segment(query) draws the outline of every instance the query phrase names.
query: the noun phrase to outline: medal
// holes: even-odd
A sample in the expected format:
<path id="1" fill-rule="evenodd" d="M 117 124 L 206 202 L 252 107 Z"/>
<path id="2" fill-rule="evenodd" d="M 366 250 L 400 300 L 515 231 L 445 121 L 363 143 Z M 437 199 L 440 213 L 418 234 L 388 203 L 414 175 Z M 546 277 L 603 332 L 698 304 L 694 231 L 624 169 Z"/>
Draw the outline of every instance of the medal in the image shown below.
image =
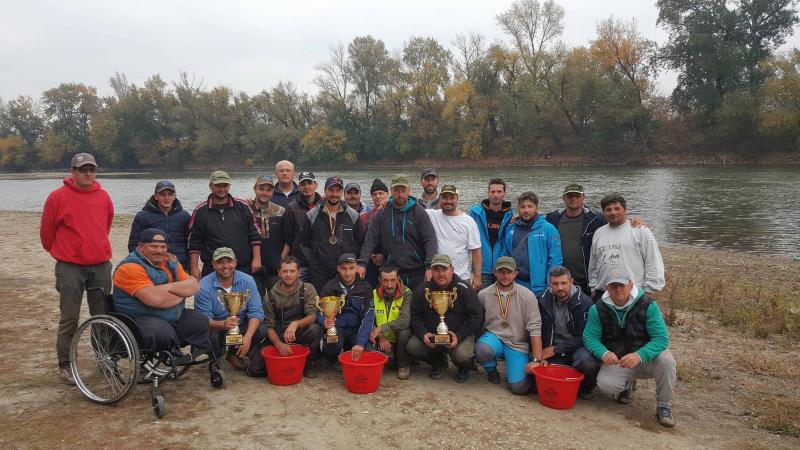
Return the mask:
<path id="1" fill-rule="evenodd" d="M 331 245 L 335 245 L 338 242 L 336 237 L 334 236 L 330 236 L 329 241 L 329 242 Z"/>
<path id="2" fill-rule="evenodd" d="M 329 221 L 330 231 L 331 234 L 329 238 L 329 242 L 331 245 L 335 245 L 338 241 L 335 235 L 336 227 L 334 216 L 331 214 L 335 214 L 335 212 L 333 213 L 329 210 L 328 209 L 326 205 L 325 209 L 328 214 Z"/>
<path id="3" fill-rule="evenodd" d="M 511 297 L 513 294 L 513 289 L 507 294 L 506 299 L 505 306 L 503 306 L 500 291 L 496 285 L 496 295 L 500 312 L 502 319 L 500 327 L 504 329 L 507 329 L 511 326 L 507 320 L 507 315 L 509 310 Z"/>
<path id="4" fill-rule="evenodd" d="M 500 326 L 505 329 L 509 328 L 510 326 L 510 325 L 506 320 L 502 320 L 504 321 L 501 321 Z"/>

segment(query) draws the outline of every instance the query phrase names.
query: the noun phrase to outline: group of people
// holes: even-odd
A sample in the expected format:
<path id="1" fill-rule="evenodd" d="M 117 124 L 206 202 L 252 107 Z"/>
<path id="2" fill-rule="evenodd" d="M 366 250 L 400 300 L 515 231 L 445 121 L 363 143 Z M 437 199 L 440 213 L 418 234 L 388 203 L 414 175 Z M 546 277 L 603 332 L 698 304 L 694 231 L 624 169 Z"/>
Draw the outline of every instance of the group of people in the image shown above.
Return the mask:
<path id="1" fill-rule="evenodd" d="M 399 379 L 409 379 L 412 365 L 422 361 L 430 365 L 430 378 L 442 379 L 451 360 L 457 368 L 456 381 L 465 382 L 479 363 L 492 384 L 502 382 L 497 360 L 505 360 L 505 376 L 512 393 L 525 394 L 535 387 L 533 369 L 538 365 L 565 364 L 584 374 L 578 396 L 590 399 L 595 388 L 627 405 L 639 379 L 655 378 L 658 422 L 667 427 L 675 426 L 671 407 L 676 377 L 676 362 L 668 349 L 669 335 L 653 294 L 664 287 L 664 266 L 656 239 L 641 219 L 628 219 L 626 198 L 616 194 L 603 197 L 599 213 L 586 206 L 584 187 L 572 183 L 563 190 L 564 208 L 540 215 L 538 195 L 523 191 L 512 205 L 504 180 L 495 177 L 488 182 L 487 197 L 466 212 L 459 209 L 459 189 L 453 184 L 441 183 L 436 169 L 425 169 L 420 176 L 421 196 L 412 196 L 412 183 L 403 174 L 392 177 L 387 184 L 376 178 L 370 187 L 372 208 L 361 201 L 361 185 L 332 176 L 325 179 L 321 196 L 314 172 L 297 172 L 290 161 L 277 162 L 274 173 L 256 178 L 251 200 L 230 196 L 231 178 L 225 171 L 214 171 L 209 178 L 209 196 L 189 214 L 176 197 L 177 188 L 169 179 L 156 183 L 155 191 L 133 220 L 127 254 L 111 275 L 111 249 L 108 239 L 114 212 L 110 198 L 95 179 L 97 164 L 92 155 L 81 153 L 72 158 L 69 178 L 46 199 L 41 225 L 42 246 L 56 259 L 56 284 L 62 306 L 57 345 L 60 376 L 70 382 L 68 343 L 75 331 L 84 290 L 94 287 L 113 290 L 113 308 L 135 320 L 146 346 L 171 349 L 177 362 L 192 361 L 210 352 L 225 356 L 232 366 L 254 376 L 266 375 L 260 349 L 271 344 L 283 355 L 292 353 L 291 344 L 310 347 L 305 376 L 314 377 L 324 359 L 334 368 L 341 351 L 350 351 L 355 361 L 367 350 L 387 353 Z M 323 315 L 316 300 L 328 296 L 344 297 L 344 304 L 335 317 Z M 221 299 L 229 293 L 245 293 L 246 301 L 236 316 L 230 314 Z M 103 313 L 103 300 L 95 290 L 87 292 L 91 314 Z M 442 318 L 431 297 L 447 295 L 451 303 Z M 236 327 L 242 333 L 242 344 L 226 345 L 225 334 Z M 194 296 L 194 308 L 185 308 L 185 298 Z"/>

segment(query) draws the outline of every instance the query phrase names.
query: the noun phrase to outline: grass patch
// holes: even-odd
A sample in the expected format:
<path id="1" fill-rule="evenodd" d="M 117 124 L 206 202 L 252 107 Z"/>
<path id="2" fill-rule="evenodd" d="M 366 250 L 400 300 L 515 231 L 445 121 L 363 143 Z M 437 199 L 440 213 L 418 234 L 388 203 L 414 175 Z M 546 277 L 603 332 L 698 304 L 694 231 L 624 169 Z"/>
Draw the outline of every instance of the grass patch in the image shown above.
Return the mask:
<path id="1" fill-rule="evenodd" d="M 759 419 L 759 426 L 764 429 L 776 433 L 783 434 L 795 437 L 800 437 L 800 399 L 777 396 L 766 396 L 762 397 L 751 397 L 749 402 L 756 411 L 756 415 Z"/>
<path id="2" fill-rule="evenodd" d="M 800 373 L 797 361 L 793 358 L 787 358 L 782 356 L 769 354 L 762 352 L 741 352 L 736 357 L 735 361 L 741 369 L 750 374 L 774 376 L 774 377 L 786 379 L 795 379 Z"/>

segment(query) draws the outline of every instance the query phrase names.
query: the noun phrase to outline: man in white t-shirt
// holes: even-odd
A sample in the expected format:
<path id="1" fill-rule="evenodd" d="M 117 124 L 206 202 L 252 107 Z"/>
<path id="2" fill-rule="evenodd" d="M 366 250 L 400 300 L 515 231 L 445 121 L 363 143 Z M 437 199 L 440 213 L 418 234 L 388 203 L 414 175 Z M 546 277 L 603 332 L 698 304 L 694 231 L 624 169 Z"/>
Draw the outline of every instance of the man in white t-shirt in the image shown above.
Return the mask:
<path id="1" fill-rule="evenodd" d="M 453 185 L 448 184 L 443 186 L 440 191 L 439 203 L 440 209 L 426 209 L 434 227 L 437 238 L 439 253 L 447 255 L 452 259 L 454 271 L 463 281 L 469 281 L 474 289 L 481 289 L 481 243 L 480 234 L 476 223 L 469 215 L 457 208 L 458 200 L 458 189 Z"/>

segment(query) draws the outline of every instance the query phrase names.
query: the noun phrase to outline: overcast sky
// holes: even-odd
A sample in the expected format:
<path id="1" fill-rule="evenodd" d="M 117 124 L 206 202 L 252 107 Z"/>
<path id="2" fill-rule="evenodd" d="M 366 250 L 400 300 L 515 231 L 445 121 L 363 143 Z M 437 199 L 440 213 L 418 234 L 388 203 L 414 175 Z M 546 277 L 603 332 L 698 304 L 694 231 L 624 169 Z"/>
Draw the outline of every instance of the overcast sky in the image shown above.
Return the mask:
<path id="1" fill-rule="evenodd" d="M 508 9 L 513 0 L 293 0 L 284 2 L 231 0 L 102 0 L 0 0 L 3 19 L 0 28 L 0 98 L 6 101 L 19 95 L 30 95 L 38 99 L 42 92 L 63 82 L 80 82 L 95 86 L 101 95 L 110 95 L 108 80 L 115 72 L 125 73 L 130 81 L 139 84 L 154 73 L 169 81 L 177 79 L 179 72 L 186 71 L 207 86 L 223 85 L 253 94 L 269 88 L 279 81 L 291 81 L 304 91 L 316 91 L 313 81 L 315 65 L 327 59 L 329 46 L 338 42 L 349 43 L 354 37 L 370 34 L 384 41 L 390 51 L 401 48 L 410 36 L 431 36 L 450 49 L 456 33 L 479 32 L 491 41 L 505 39 L 495 20 L 496 15 Z M 596 22 L 611 15 L 624 20 L 636 18 L 643 35 L 660 43 L 665 41 L 666 33 L 655 25 L 657 14 L 654 0 L 561 0 L 566 12 L 564 40 L 568 45 L 585 45 L 594 37 Z M 674 74 L 666 73 L 659 78 L 659 91 L 668 92 L 674 85 Z M 800 38 L 796 32 L 787 45 L 800 47 Z"/>

